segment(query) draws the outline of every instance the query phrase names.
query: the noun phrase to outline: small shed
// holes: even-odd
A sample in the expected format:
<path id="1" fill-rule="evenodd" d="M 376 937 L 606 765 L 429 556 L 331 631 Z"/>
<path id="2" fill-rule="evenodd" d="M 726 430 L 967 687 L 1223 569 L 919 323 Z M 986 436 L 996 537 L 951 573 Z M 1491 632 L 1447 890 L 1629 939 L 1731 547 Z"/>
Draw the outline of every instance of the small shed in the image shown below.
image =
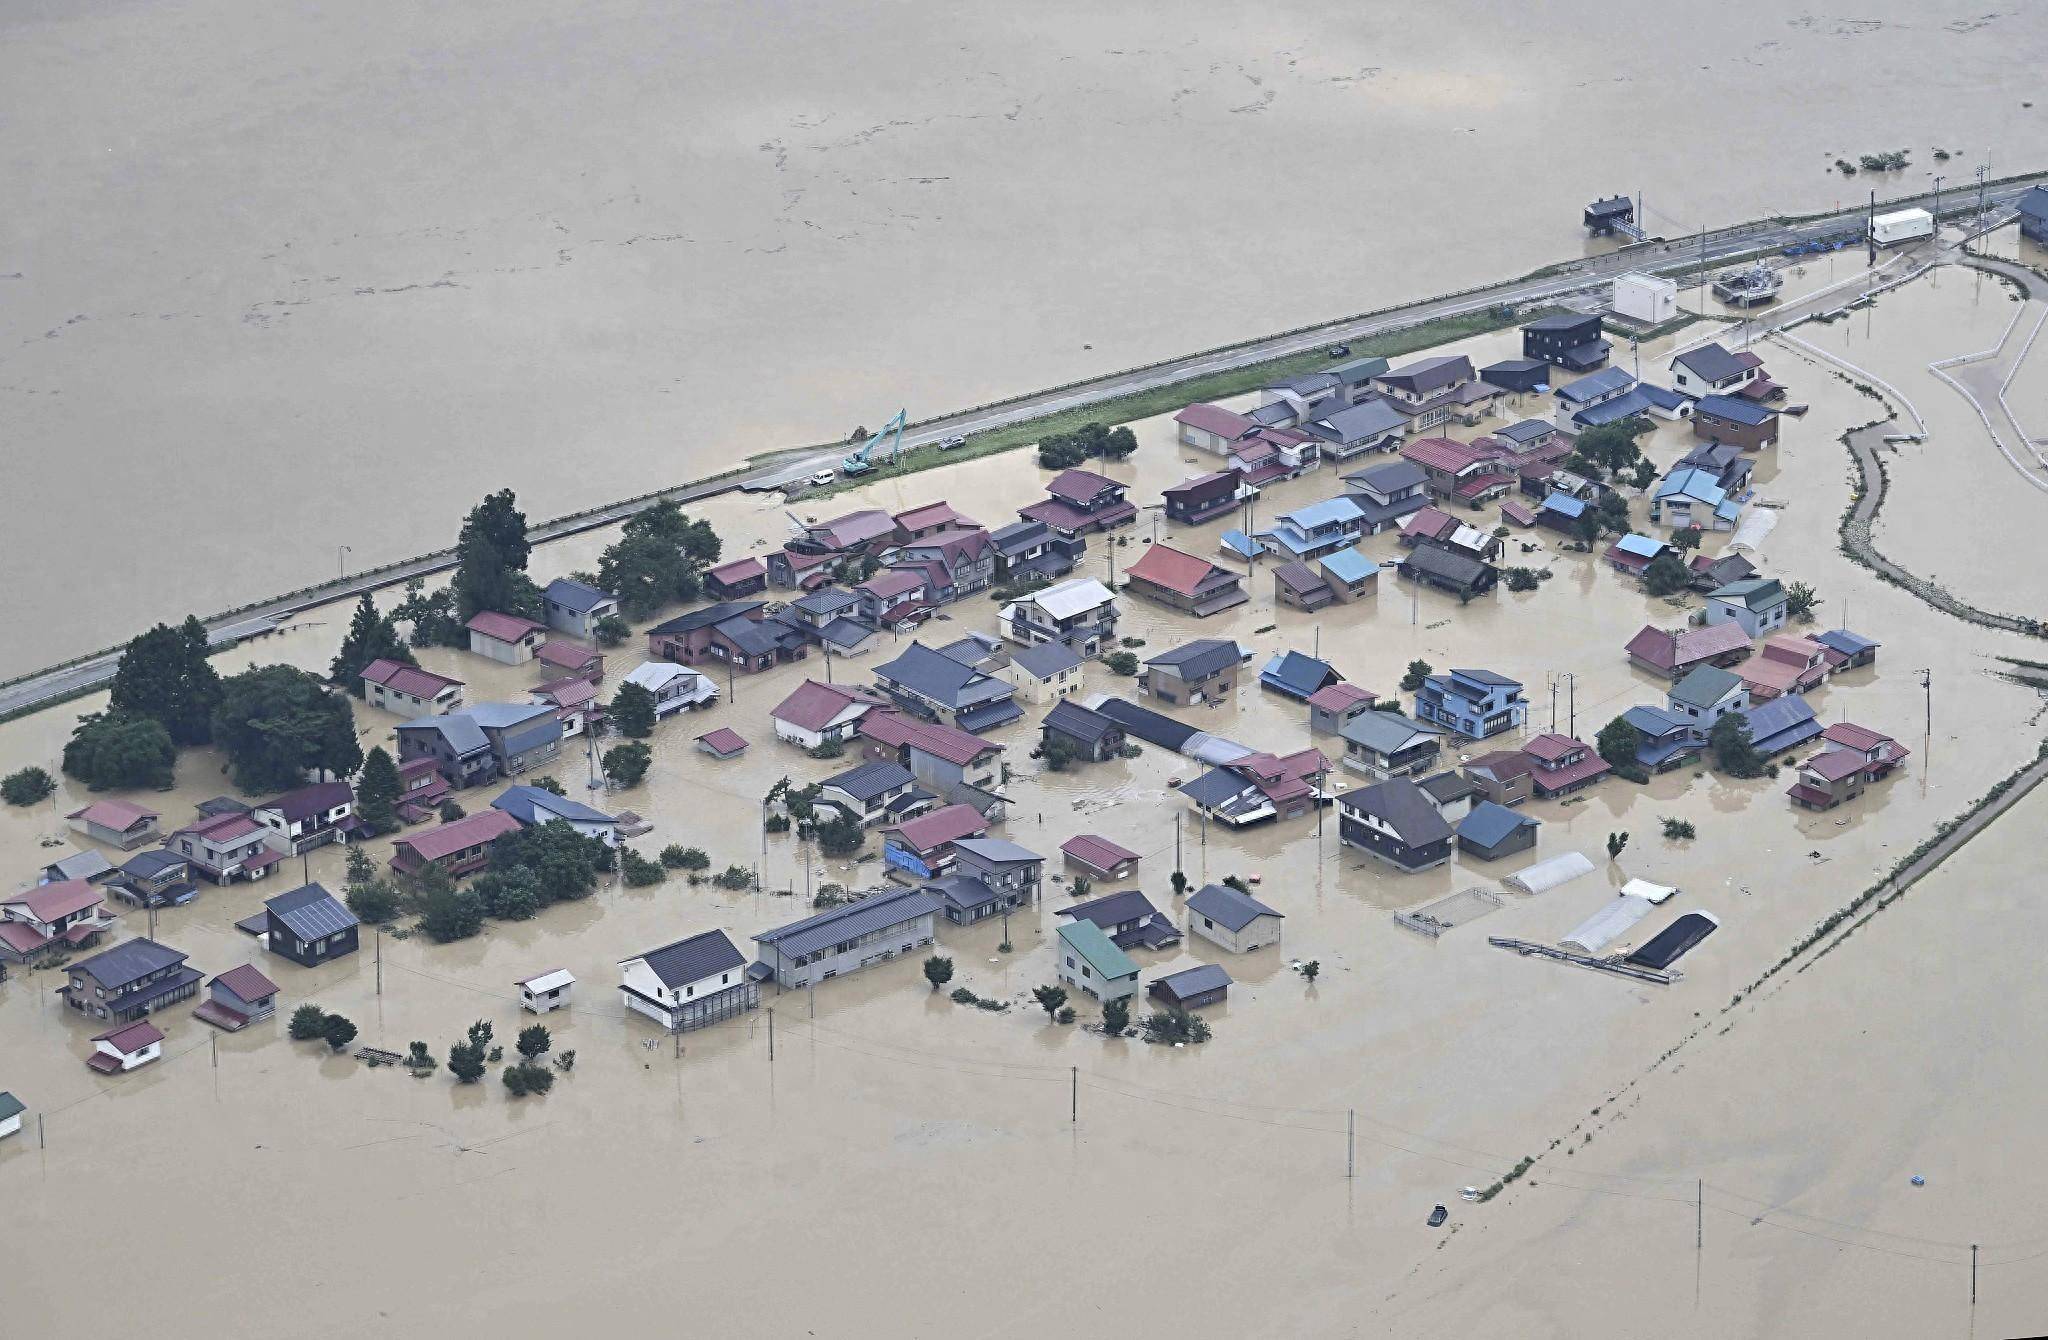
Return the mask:
<path id="1" fill-rule="evenodd" d="M 1483 860 L 1493 860 L 1534 847 L 1540 821 L 1488 800 L 1480 800 L 1456 827 L 1459 850 Z"/>
<path id="2" fill-rule="evenodd" d="M 1083 834 L 1070 839 L 1061 845 L 1061 851 L 1069 864 L 1080 867 L 1094 877 L 1105 879 L 1121 879 L 1133 874 L 1141 856 L 1099 835 Z"/>
<path id="3" fill-rule="evenodd" d="M 1340 682 L 1324 686 L 1306 699 L 1309 709 L 1309 729 L 1314 734 L 1338 734 L 1355 718 L 1372 709 L 1377 697 L 1373 691 L 1350 683 Z"/>
<path id="4" fill-rule="evenodd" d="M 736 731 L 728 727 L 722 727 L 697 736 L 695 742 L 697 749 L 721 761 L 739 757 L 748 747 L 748 741 Z"/>
<path id="5" fill-rule="evenodd" d="M 0 1139 L 18 1133 L 21 1126 L 21 1118 L 27 1107 L 10 1092 L 0 1090 Z"/>
<path id="6" fill-rule="evenodd" d="M 115 799 L 103 799 L 67 815 L 67 821 L 72 830 L 99 842 L 128 851 L 157 838 L 159 813 L 146 807 Z"/>
<path id="7" fill-rule="evenodd" d="M 519 990 L 520 1003 L 523 1009 L 538 1014 L 544 1014 L 559 1008 L 568 1008 L 576 979 L 569 970 L 559 968 L 540 973 L 515 983 Z"/>
<path id="8" fill-rule="evenodd" d="M 97 1048 L 87 1060 L 88 1067 L 102 1074 L 123 1073 L 159 1059 L 165 1034 L 145 1018 L 95 1036 L 92 1040 Z"/>
<path id="9" fill-rule="evenodd" d="M 553 669 L 595 684 L 604 678 L 604 655 L 593 649 L 568 640 L 554 639 L 543 643 L 533 652 L 533 659 Z"/>
<path id="10" fill-rule="evenodd" d="M 1564 853 L 1533 864 L 1506 878 L 1503 882 L 1504 886 L 1514 891 L 1532 895 L 1548 891 L 1593 871 L 1594 865 L 1586 856 L 1576 851 Z"/>
<path id="11" fill-rule="evenodd" d="M 339 899 L 315 882 L 265 901 L 267 949 L 308 968 L 356 952 L 359 945 L 359 920 Z"/>
<path id="12" fill-rule="evenodd" d="M 216 976 L 209 984 L 209 998 L 194 1009 L 194 1016 L 202 1021 L 229 1032 L 239 1031 L 251 1023 L 273 1016 L 280 987 L 252 964 L 243 964 Z"/>
<path id="13" fill-rule="evenodd" d="M 1147 994 L 1170 1007 L 1190 1010 L 1224 1002 L 1233 980 L 1221 965 L 1205 964 L 1163 976 L 1149 985 Z"/>

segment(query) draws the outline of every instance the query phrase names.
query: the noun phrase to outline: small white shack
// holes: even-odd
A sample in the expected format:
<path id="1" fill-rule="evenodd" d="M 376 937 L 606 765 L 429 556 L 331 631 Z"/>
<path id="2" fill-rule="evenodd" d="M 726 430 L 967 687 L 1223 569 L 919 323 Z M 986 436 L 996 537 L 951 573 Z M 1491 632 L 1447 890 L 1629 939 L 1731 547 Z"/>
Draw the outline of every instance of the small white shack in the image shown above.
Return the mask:
<path id="1" fill-rule="evenodd" d="M 1677 287 L 1674 281 L 1658 276 L 1629 272 L 1617 278 L 1613 286 L 1612 309 L 1617 315 L 1645 325 L 1656 325 L 1674 319 L 1677 308 Z"/>
<path id="2" fill-rule="evenodd" d="M 153 1024 L 143 1018 L 91 1038 L 95 1045 L 95 1051 L 87 1060 L 88 1067 L 102 1074 L 120 1073 L 132 1070 L 160 1058 L 162 1045 L 166 1035 Z"/>
<path id="3" fill-rule="evenodd" d="M 1187 899 L 1188 931 L 1235 953 L 1247 952 L 1280 942 L 1282 913 L 1227 885 L 1210 884 Z"/>
<path id="4" fill-rule="evenodd" d="M 544 1014 L 559 1008 L 568 1008 L 576 978 L 569 970 L 557 968 L 517 981 L 521 1007 L 530 1012 Z"/>

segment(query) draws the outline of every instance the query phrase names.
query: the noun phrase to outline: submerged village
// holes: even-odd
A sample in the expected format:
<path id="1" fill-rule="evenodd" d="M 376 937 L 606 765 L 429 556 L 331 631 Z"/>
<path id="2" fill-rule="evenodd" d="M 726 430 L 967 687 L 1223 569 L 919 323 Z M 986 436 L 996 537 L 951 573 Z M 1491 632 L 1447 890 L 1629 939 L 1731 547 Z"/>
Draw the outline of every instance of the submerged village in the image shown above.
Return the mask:
<path id="1" fill-rule="evenodd" d="M 980 1050 L 988 1030 L 1031 1030 L 1128 1059 L 1288 1046 L 1331 977 L 1429 953 L 1487 992 L 1607 991 L 1709 1009 L 1882 863 L 1889 811 L 1917 804 L 1916 837 L 1989 775 L 1928 799 L 1913 777 L 1933 741 L 1929 656 L 1877 609 L 1853 613 L 1812 566 L 1833 555 L 1833 518 L 1800 496 L 1839 479 L 1841 427 L 1870 417 L 1850 377 L 1785 343 L 1741 338 L 1739 301 L 1688 313 L 1672 280 L 1630 273 L 1583 309 L 1549 308 L 1405 357 L 1328 350 L 1324 366 L 1150 420 L 1048 436 L 1027 456 L 984 456 L 864 482 L 899 449 L 887 429 L 805 488 L 651 507 L 593 541 L 530 549 L 517 498 L 493 493 L 464 522 L 453 579 L 394 590 L 211 659 L 198 625 L 160 627 L 131 643 L 107 703 L 37 718 L 46 766 L 5 755 L 8 851 L 34 850 L 0 899 L 8 1008 L 42 1012 L 0 1065 L 0 1134 L 22 1133 L 52 1101 L 19 1075 L 69 1057 L 98 1094 L 252 1041 L 554 1102 L 598 1066 L 700 1065 L 775 1043 L 773 1015 L 830 1043 L 835 1004 L 899 993 L 932 1003 L 951 1052 Z M 386 992 L 433 993 L 402 1035 L 377 1026 Z M 929 1054 L 867 1038 L 887 1063 Z"/>

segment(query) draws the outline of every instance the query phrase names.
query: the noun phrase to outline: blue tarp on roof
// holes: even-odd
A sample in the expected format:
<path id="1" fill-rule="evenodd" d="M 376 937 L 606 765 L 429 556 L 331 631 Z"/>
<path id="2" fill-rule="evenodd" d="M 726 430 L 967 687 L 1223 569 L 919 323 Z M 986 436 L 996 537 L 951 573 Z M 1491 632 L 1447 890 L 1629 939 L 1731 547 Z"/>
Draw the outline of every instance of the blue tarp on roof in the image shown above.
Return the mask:
<path id="1" fill-rule="evenodd" d="M 1815 634 L 1815 640 L 1832 650 L 1846 656 L 1855 656 L 1877 649 L 1881 644 L 1847 630 L 1837 629 Z"/>
<path id="2" fill-rule="evenodd" d="M 1663 541 L 1633 533 L 1623 536 L 1614 546 L 1624 553 L 1643 558 L 1655 558 L 1667 547 Z"/>
<path id="3" fill-rule="evenodd" d="M 1348 497 L 1340 496 L 1311 504 L 1282 514 L 1277 520 L 1290 523 L 1304 532 L 1330 525 L 1337 525 L 1362 518 L 1364 512 Z"/>

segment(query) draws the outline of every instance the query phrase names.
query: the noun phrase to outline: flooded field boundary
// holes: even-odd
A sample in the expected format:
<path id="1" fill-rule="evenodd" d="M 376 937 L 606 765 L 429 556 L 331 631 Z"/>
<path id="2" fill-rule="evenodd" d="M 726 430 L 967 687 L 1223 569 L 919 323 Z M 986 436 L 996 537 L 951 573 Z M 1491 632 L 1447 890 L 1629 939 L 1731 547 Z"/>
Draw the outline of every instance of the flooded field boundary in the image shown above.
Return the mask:
<path id="1" fill-rule="evenodd" d="M 1863 218 L 1866 210 L 1861 207 L 1808 216 L 1773 216 L 1699 234 L 1695 244 L 1647 241 L 1597 256 L 1556 263 L 1521 276 L 1265 336 L 918 421 L 920 444 L 944 433 L 1029 428 L 1038 436 L 1060 415 L 1084 408 L 1099 418 L 1108 403 L 1145 393 L 1186 394 L 1206 376 L 1260 366 L 1267 376 L 1286 360 L 1311 357 L 1320 344 L 1421 333 L 1440 322 L 1467 320 L 1498 304 L 1530 304 L 1571 294 L 1631 271 L 1683 275 L 1761 255 Z M 794 479 L 846 449 L 839 443 L 769 452 L 732 471 L 554 518 L 529 528 L 529 539 L 535 546 L 612 525 L 662 501 L 688 502 L 724 493 L 760 478 Z M 215 635 L 239 622 L 256 626 L 445 571 L 455 565 L 453 548 L 431 552 L 207 616 L 201 621 Z M 0 682 L 0 723 L 85 696 L 111 681 L 120 648 L 112 647 Z M 1985 183 L 1984 207 L 2009 205 L 2027 186 L 2048 180 L 2048 172 L 2036 171 Z M 1889 208 L 1931 201 L 1930 193 L 1910 193 L 1878 203 Z M 1965 199 L 1940 212 L 1945 217 L 1974 214 L 1978 205 Z M 216 652 L 246 639 L 216 637 Z M 1224 360 L 1217 368 L 1192 367 L 1204 360 Z M 1439 344 L 1462 336 L 1448 332 L 1430 342 Z M 919 470 L 952 462 L 930 458 Z M 1499 317 L 1503 325 L 1521 317 Z"/>

